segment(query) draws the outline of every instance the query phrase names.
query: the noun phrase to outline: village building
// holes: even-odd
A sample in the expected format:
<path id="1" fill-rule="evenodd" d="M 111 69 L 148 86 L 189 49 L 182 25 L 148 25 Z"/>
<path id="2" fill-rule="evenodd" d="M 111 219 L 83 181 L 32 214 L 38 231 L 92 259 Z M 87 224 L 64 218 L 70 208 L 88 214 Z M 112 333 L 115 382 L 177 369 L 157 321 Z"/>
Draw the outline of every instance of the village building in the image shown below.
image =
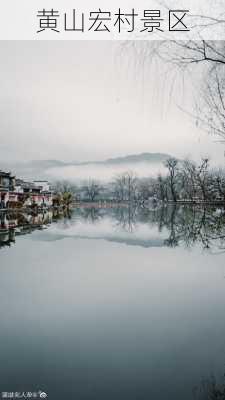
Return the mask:
<path id="1" fill-rule="evenodd" d="M 7 208 L 9 200 L 9 193 L 14 190 L 15 181 L 15 177 L 10 174 L 12 173 L 8 172 L 5 172 L 0 170 L 0 208 L 2 209 Z"/>
<path id="2" fill-rule="evenodd" d="M 0 209 L 13 208 L 24 206 L 51 207 L 53 203 L 52 198 L 52 192 L 48 181 L 40 181 L 28 182 L 21 179 L 17 179 L 8 172 L 0 171 Z"/>
<path id="3" fill-rule="evenodd" d="M 32 182 L 37 186 L 42 187 L 42 192 L 50 192 L 51 190 L 50 183 L 48 181 L 44 180 L 36 180 Z"/>
<path id="4" fill-rule="evenodd" d="M 38 201 L 38 205 L 43 205 L 47 207 L 49 207 L 53 205 L 53 199 L 51 187 L 49 182 L 45 180 L 41 180 L 37 181 L 37 180 L 33 182 L 36 187 L 41 188 L 40 195 L 42 196 L 41 200 L 39 195 L 39 198 L 36 200 L 33 201 Z"/>
<path id="5" fill-rule="evenodd" d="M 24 206 L 32 206 L 34 205 L 40 207 L 48 207 L 52 206 L 52 193 L 50 189 L 50 184 L 46 181 L 40 181 L 28 182 L 20 180 L 19 179 L 17 183 L 16 181 L 16 190 L 15 195 L 17 195 L 17 197 L 18 201 L 21 197 L 21 195 L 23 195 L 24 201 Z"/>

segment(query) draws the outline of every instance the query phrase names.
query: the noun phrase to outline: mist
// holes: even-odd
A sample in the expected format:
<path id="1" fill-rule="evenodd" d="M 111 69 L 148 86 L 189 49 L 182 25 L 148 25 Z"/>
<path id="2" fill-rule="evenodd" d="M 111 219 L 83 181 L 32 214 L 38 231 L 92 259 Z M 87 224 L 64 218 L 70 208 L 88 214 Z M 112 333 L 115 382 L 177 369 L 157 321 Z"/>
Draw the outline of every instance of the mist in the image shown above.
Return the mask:
<path id="1" fill-rule="evenodd" d="M 132 164 L 120 165 L 114 166 L 96 165 L 92 164 L 79 166 L 71 166 L 56 168 L 49 169 L 48 172 L 49 177 L 53 180 L 68 180 L 72 182 L 81 183 L 83 180 L 94 179 L 98 180 L 100 182 L 108 182 L 112 180 L 116 175 L 121 174 L 127 171 L 131 171 L 136 174 L 138 178 L 155 176 L 160 173 L 164 174 L 166 170 L 162 164 L 158 164 L 150 165 L 147 163 L 138 163 L 138 165 Z"/>

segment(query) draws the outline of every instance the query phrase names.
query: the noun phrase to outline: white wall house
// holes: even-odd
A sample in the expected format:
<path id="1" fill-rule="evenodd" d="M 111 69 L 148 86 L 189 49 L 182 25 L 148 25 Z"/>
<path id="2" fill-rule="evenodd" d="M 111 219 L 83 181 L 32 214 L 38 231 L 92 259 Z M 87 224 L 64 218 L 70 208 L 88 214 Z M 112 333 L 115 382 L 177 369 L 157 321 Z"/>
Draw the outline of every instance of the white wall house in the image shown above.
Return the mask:
<path id="1" fill-rule="evenodd" d="M 50 186 L 49 182 L 44 180 L 36 180 L 32 182 L 36 185 L 34 186 L 38 186 L 42 187 L 42 190 L 40 191 L 45 192 L 50 192 L 51 189 Z"/>

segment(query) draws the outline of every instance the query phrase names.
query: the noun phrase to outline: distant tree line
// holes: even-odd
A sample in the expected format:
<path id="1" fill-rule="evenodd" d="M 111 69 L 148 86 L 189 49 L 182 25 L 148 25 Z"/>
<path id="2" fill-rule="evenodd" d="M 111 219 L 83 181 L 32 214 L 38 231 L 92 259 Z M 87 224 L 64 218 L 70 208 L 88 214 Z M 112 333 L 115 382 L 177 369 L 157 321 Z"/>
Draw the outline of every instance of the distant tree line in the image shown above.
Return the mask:
<path id="1" fill-rule="evenodd" d="M 167 168 L 168 172 L 166 176 L 158 176 L 155 183 L 155 192 L 157 198 L 163 201 L 168 201 L 172 200 L 174 202 L 188 200 L 193 202 L 196 201 L 213 202 L 220 201 L 225 202 L 225 171 L 221 169 L 214 169 L 210 168 L 210 163 L 208 158 L 203 158 L 199 164 L 187 159 L 183 161 L 179 161 L 175 158 L 171 158 L 166 161 L 165 165 Z"/>
<path id="2" fill-rule="evenodd" d="M 155 202 L 159 201 L 164 202 L 173 202 L 175 203 L 183 201 L 196 202 L 225 202 L 225 169 L 210 168 L 210 162 L 208 158 L 202 158 L 198 164 L 191 160 L 187 159 L 182 161 L 172 157 L 167 159 L 164 164 L 166 172 L 165 174 L 160 174 L 156 177 L 142 178 L 138 178 L 132 171 L 128 171 L 115 176 L 111 182 L 106 184 L 99 183 L 97 180 L 91 179 L 79 185 L 74 185 L 65 181 L 56 184 L 55 189 L 58 194 L 63 198 L 65 202 L 72 202 L 73 200 L 93 202 L 111 200 L 119 203 L 123 202 L 145 204 L 145 202 L 151 200 Z"/>

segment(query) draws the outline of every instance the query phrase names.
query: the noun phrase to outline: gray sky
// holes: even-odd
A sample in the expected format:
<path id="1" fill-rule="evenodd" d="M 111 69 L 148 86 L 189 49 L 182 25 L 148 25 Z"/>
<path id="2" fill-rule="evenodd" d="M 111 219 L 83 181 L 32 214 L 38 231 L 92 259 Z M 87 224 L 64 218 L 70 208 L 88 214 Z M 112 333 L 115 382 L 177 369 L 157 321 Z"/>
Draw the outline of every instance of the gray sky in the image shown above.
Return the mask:
<path id="1" fill-rule="evenodd" d="M 159 64 L 153 70 L 148 63 L 142 69 L 141 62 L 136 66 L 136 56 L 134 52 L 124 49 L 121 42 L 96 41 L 0 41 L 0 49 L 2 62 L 0 68 L 0 158 L 5 161 L 40 159 L 58 159 L 67 161 L 80 160 L 95 160 L 141 152 L 163 152 L 180 157 L 190 156 L 195 159 L 208 154 L 212 159 L 220 162 L 224 161 L 224 146 L 215 142 L 215 138 L 197 128 L 192 120 L 176 106 L 176 102 L 185 104 L 188 109 L 192 102 L 191 86 L 187 85 L 182 94 L 179 83 L 174 90 L 174 96 L 170 103 L 167 101 L 169 84 L 165 75 L 165 65 Z M 163 90 L 166 81 L 167 90 Z"/>

